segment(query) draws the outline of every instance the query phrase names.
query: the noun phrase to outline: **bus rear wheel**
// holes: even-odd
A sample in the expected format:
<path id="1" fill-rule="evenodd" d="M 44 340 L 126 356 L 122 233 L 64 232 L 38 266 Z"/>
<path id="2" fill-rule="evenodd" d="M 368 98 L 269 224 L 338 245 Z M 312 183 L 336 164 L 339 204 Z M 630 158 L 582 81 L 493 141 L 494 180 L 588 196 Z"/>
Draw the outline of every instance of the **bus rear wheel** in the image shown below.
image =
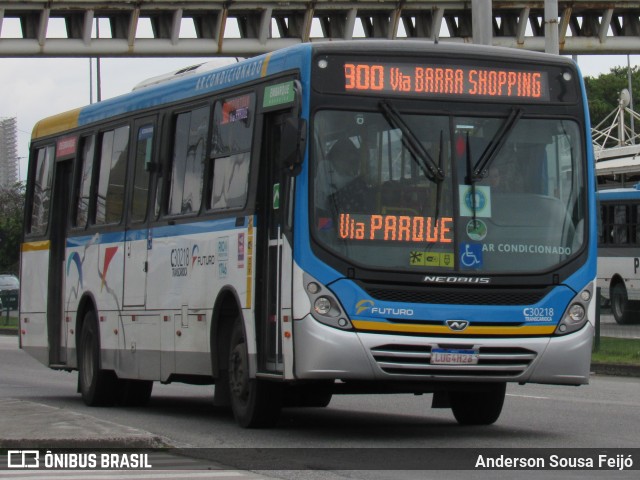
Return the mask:
<path id="1" fill-rule="evenodd" d="M 230 337 L 229 361 L 228 373 L 231 405 L 236 422 L 241 426 L 247 428 L 269 427 L 275 425 L 278 420 L 282 405 L 282 385 L 274 382 L 267 381 L 262 379 L 249 377 L 249 366 L 247 346 L 241 319 L 237 318 Z"/>
<path id="2" fill-rule="evenodd" d="M 498 383 L 496 384 L 488 384 L 486 389 L 475 391 L 453 391 L 449 393 L 450 402 L 453 414 L 457 421 L 461 425 L 491 425 L 499 418 L 504 402 L 506 390 L 506 383 Z"/>
<path id="3" fill-rule="evenodd" d="M 118 390 L 118 379 L 113 371 L 108 371 L 100 369 L 100 341 L 95 313 L 90 311 L 85 314 L 80 337 L 78 357 L 79 381 L 79 390 L 85 404 L 89 406 L 111 406 L 116 402 Z"/>
<path id="4" fill-rule="evenodd" d="M 635 319 L 634 317 L 637 312 L 637 306 L 638 302 L 633 302 L 629 301 L 627 291 L 623 283 L 615 283 L 611 290 L 611 308 L 615 321 L 619 324 L 627 324 L 634 323 Z"/>

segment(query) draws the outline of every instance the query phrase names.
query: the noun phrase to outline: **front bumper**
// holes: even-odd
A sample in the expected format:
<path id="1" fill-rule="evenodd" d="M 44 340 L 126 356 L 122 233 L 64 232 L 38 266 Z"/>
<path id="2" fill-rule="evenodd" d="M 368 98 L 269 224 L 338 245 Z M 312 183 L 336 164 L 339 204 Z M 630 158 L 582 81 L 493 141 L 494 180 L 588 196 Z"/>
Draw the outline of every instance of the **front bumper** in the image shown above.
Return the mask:
<path id="1" fill-rule="evenodd" d="M 589 322 L 579 331 L 563 336 L 492 338 L 435 337 L 343 331 L 319 323 L 309 315 L 294 323 L 295 359 L 295 375 L 297 379 L 327 379 L 393 381 L 457 381 L 539 383 L 545 384 L 576 385 L 587 384 L 589 377 L 593 328 Z M 430 365 L 431 348 L 473 348 L 479 350 L 479 361 L 477 365 Z"/>

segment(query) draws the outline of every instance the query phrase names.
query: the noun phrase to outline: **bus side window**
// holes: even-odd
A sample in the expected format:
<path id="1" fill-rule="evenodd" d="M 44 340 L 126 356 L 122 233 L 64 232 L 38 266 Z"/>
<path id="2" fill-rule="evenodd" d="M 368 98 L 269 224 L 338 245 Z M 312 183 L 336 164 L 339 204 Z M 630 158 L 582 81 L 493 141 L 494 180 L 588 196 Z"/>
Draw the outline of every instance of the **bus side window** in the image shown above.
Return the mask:
<path id="1" fill-rule="evenodd" d="M 82 138 L 80 166 L 81 169 L 76 190 L 76 213 L 74 217 L 74 226 L 79 227 L 85 227 L 87 223 L 89 215 L 90 197 L 95 147 L 95 135 L 93 135 Z"/>
<path id="2" fill-rule="evenodd" d="M 614 215 L 613 242 L 614 244 L 623 245 L 629 242 L 628 232 L 629 230 L 629 225 L 628 210 L 626 205 L 616 205 L 614 208 Z"/>
<path id="3" fill-rule="evenodd" d="M 128 141 L 129 137 L 129 126 L 125 126 L 112 130 L 103 132 L 102 137 L 99 174 L 95 223 L 99 225 L 119 223 L 122 217 Z"/>
<path id="4" fill-rule="evenodd" d="M 213 165 L 211 169 L 212 176 L 209 180 L 210 190 L 209 209 L 222 210 L 245 207 L 247 195 L 250 165 L 251 145 L 253 134 L 253 123 L 255 99 L 255 94 L 250 93 L 216 102 L 214 112 L 214 122 L 212 138 L 212 150 L 211 154 Z"/>
<path id="5" fill-rule="evenodd" d="M 208 130 L 209 107 L 205 106 L 192 111 L 181 113 L 176 116 L 174 134 L 173 154 L 169 187 L 168 214 L 173 215 L 191 213 L 196 213 L 200 209 L 202 193 L 202 177 L 206 152 L 206 138 Z"/>
<path id="6" fill-rule="evenodd" d="M 132 202 L 131 203 L 131 222 L 141 222 L 145 220 L 147 209 L 149 193 L 149 166 L 151 162 L 154 132 L 154 128 L 152 124 L 148 124 L 139 128 L 137 134 L 134 173 Z"/>
<path id="7" fill-rule="evenodd" d="M 636 246 L 640 245 L 640 205 L 633 205 L 634 217 L 634 223 L 633 227 L 634 233 L 634 242 L 633 242 Z"/>
<path id="8" fill-rule="evenodd" d="M 52 145 L 37 149 L 36 169 L 35 173 L 34 186 L 32 193 L 32 204 L 31 219 L 29 227 L 29 233 L 35 235 L 41 235 L 47 232 L 51 194 L 54 153 L 55 147 Z"/>
<path id="9" fill-rule="evenodd" d="M 607 236 L 605 235 L 606 215 L 606 211 L 607 207 L 605 205 L 599 204 L 598 227 L 598 244 L 603 246 L 606 242 Z"/>

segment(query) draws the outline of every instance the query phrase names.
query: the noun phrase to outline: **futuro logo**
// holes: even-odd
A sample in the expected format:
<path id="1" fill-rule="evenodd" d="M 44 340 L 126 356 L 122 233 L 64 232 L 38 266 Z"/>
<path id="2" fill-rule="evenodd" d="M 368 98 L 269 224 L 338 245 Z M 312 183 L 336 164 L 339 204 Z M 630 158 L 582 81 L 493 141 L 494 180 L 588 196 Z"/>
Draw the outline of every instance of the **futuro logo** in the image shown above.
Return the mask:
<path id="1" fill-rule="evenodd" d="M 374 302 L 370 300 L 360 300 L 356 305 L 356 315 L 358 315 L 364 311 L 365 311 L 372 308 L 374 304 Z"/>

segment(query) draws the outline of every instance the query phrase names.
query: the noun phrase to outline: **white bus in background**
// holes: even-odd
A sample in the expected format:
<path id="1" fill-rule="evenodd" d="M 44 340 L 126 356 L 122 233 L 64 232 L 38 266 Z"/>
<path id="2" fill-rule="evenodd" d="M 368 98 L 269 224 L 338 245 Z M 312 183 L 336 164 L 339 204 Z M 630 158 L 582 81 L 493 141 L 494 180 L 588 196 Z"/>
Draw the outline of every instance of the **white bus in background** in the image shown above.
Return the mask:
<path id="1" fill-rule="evenodd" d="M 622 324 L 637 323 L 640 318 L 640 183 L 631 188 L 622 188 L 598 191 L 600 215 L 598 250 L 598 282 L 603 298 L 610 302 L 612 312 L 617 323 Z"/>

